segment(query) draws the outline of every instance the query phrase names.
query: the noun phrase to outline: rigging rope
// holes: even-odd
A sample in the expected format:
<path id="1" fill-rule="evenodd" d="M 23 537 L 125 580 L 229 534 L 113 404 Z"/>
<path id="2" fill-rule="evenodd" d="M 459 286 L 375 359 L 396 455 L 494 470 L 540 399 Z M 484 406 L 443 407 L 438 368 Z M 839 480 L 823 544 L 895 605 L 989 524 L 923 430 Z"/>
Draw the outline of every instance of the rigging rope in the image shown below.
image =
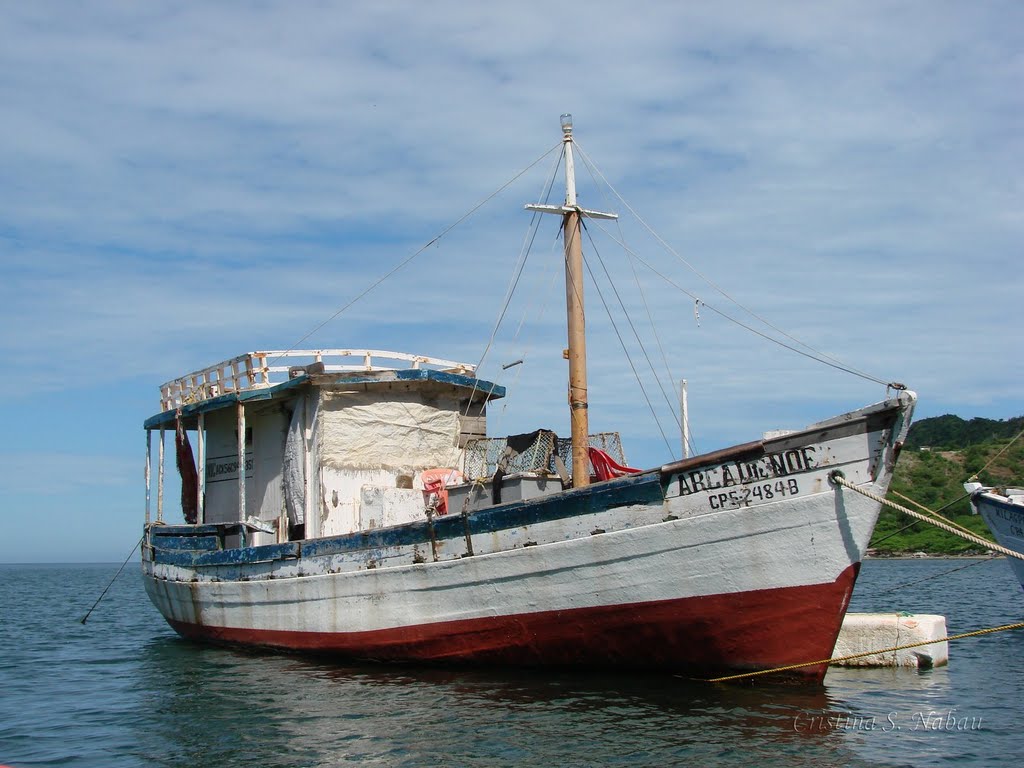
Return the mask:
<path id="1" fill-rule="evenodd" d="M 646 314 L 649 325 L 660 355 L 663 366 L 674 394 L 681 400 L 681 383 L 680 389 L 676 389 L 676 378 L 673 374 L 648 301 L 635 264 L 630 252 L 626 250 L 627 258 L 634 281 Z M 589 158 L 581 154 L 583 163 L 590 175 L 596 189 L 600 190 L 605 210 L 614 210 L 609 197 L 605 192 L 605 186 L 598 183 L 599 170 L 593 165 Z M 661 384 L 658 374 L 650 360 L 643 344 L 637 336 L 637 340 L 660 387 L 664 397 L 664 389 Z M 670 403 L 669 407 L 678 425 L 682 430 L 681 419 L 685 418 L 685 414 L 680 413 L 676 416 L 676 405 Z M 615 225 L 622 241 L 625 242 L 625 237 L 622 232 L 621 219 L 615 218 Z M 697 452 L 692 440 L 687 440 L 692 451 L 695 455 Z M 593 239 L 588 231 L 588 235 L 593 245 Z M 623 305 L 623 310 L 629 320 L 629 317 Z M 633 335 L 637 335 L 635 328 Z M 608 273 L 605 267 L 606 276 Z"/>
<path id="2" fill-rule="evenodd" d="M 660 377 L 657 372 L 619 293 L 596 244 L 590 236 L 589 228 L 584 223 L 584 228 L 599 262 L 630 328 L 652 373 L 666 403 L 675 420 L 677 427 L 681 428 L 679 417 L 676 413 L 674 404 L 670 401 L 666 393 Z M 624 342 L 616 327 L 609 308 L 605 303 L 606 310 L 629 362 L 637 379 L 638 384 L 647 397 L 638 373 L 632 363 Z M 656 422 L 671 455 L 676 455 L 665 435 L 652 405 L 649 403 Z M 588 262 L 587 269 L 603 303 L 605 301 Z"/>
<path id="3" fill-rule="evenodd" d="M 628 312 L 616 286 L 608 270 L 607 266 L 589 232 L 589 227 L 584 226 L 591 244 L 619 305 L 651 371 L 666 403 L 676 422 L 676 426 L 681 428 L 679 417 L 675 411 L 675 406 L 666 393 L 662 382 L 642 340 Z"/>
<path id="4" fill-rule="evenodd" d="M 274 363 L 281 359 L 288 353 L 296 349 L 309 338 L 335 319 L 368 294 L 411 262 L 422 253 L 441 239 L 497 196 L 554 151 L 563 145 L 560 140 L 559 143 L 552 147 L 531 163 L 513 176 L 496 190 L 474 206 L 413 253 L 371 284 L 333 314 L 299 339 L 280 355 L 272 360 L 268 364 Z"/>
<path id="5" fill-rule="evenodd" d="M 978 475 L 987 470 L 990 465 L 1004 453 L 1019 439 L 1024 435 L 1024 430 L 1019 433 L 986 463 L 985 466 L 972 476 L 969 480 L 971 482 L 978 482 Z"/>
<path id="6" fill-rule="evenodd" d="M 513 272 L 513 276 L 489 339 L 476 365 L 473 387 L 467 400 L 466 408 L 462 416 L 468 417 L 476 394 L 479 390 L 479 372 L 489 353 L 506 314 L 507 310 L 526 264 L 539 228 L 540 215 L 535 213 L 528 226 L 523 245 Z M 561 158 L 559 157 L 544 187 L 542 198 L 547 201 Z M 535 165 L 561 145 L 561 143 L 551 149 L 529 166 Z M 505 185 L 506 187 L 529 169 L 524 169 Z M 462 450 L 456 445 L 454 449 L 455 461 Z M 495 376 L 491 393 L 498 384 L 499 376 Z"/>
<path id="7" fill-rule="evenodd" d="M 543 287 L 544 280 L 538 280 L 541 285 L 533 296 L 539 305 L 539 309 L 533 311 L 533 305 L 529 304 L 525 305 L 515 332 L 513 336 L 513 341 L 518 342 L 529 317 L 539 324 L 546 313 L 555 286 L 558 282 L 558 271 L 552 268 L 557 265 L 557 261 L 553 256 L 543 262 L 551 271 L 550 278 L 546 280 L 546 288 Z M 493 425 L 494 434 L 503 434 L 503 420 L 509 405 L 509 400 L 504 400 Z M 519 357 L 519 363 L 525 363 L 532 353 L 533 341 L 527 336 L 520 348 Z M 524 369 L 525 364 L 517 364 L 515 374 L 510 386 L 516 387 Z M 542 277 L 546 277 L 542 269 L 537 273 Z M 556 246 L 558 242 L 552 241 L 552 252 Z M 509 366 L 502 366 L 502 371 L 507 370 Z"/>
<path id="8" fill-rule="evenodd" d="M 817 352 L 812 354 L 786 343 L 752 327 L 710 304 L 683 287 L 661 272 L 622 242 L 618 240 L 602 226 L 597 225 L 615 242 L 630 253 L 643 265 L 663 280 L 695 301 L 736 325 L 764 339 L 807 358 L 836 369 L 882 385 L 903 387 L 845 365 Z"/>
<path id="9" fill-rule="evenodd" d="M 611 313 L 610 308 L 596 280 L 588 260 L 584 259 L 584 263 L 604 307 L 609 320 L 623 350 L 624 354 L 637 382 L 643 397 L 651 412 L 659 432 L 669 451 L 670 455 L 676 455 L 664 432 L 661 425 L 656 412 L 648 396 L 638 372 L 633 362 L 620 332 Z M 603 262 L 595 246 L 595 252 L 603 267 Z M 631 321 L 629 326 L 633 327 Z M 649 357 L 647 362 L 650 364 Z M 627 321 L 629 320 L 627 313 Z M 605 271 L 607 276 L 607 269 Z M 616 297 L 618 295 L 616 290 Z M 664 395 L 664 389 L 662 391 Z"/>
<path id="10" fill-rule="evenodd" d="M 666 242 L 630 205 L 594 165 L 594 170 L 616 197 L 657 242 L 691 271 L 729 301 L 760 322 L 795 343 L 811 351 L 813 355 L 805 355 L 810 358 L 846 372 L 883 384 L 889 383 L 852 368 L 836 358 L 819 351 L 773 324 L 734 298 L 716 283 L 699 271 Z M 574 143 L 587 164 L 591 164 L 590 159 L 576 141 Z M 768 336 L 758 333 L 762 337 L 788 348 L 792 348 Z M 726 318 L 756 333 L 753 329 L 731 318 Z"/>
<path id="11" fill-rule="evenodd" d="M 621 203 L 659 244 L 702 280 L 736 306 L 769 328 L 798 345 L 807 349 L 810 353 L 798 349 L 771 336 L 759 331 L 715 308 L 679 286 L 637 255 L 623 243 L 609 234 L 609 236 L 629 253 L 633 255 L 653 272 L 667 282 L 737 325 L 765 339 L 811 359 L 842 371 L 883 385 L 890 383 L 854 368 L 798 339 L 772 323 L 735 299 L 716 283 L 699 271 L 668 244 L 630 205 L 599 170 L 594 165 L 594 170 Z M 585 152 L 574 142 L 586 163 L 593 164 Z"/>

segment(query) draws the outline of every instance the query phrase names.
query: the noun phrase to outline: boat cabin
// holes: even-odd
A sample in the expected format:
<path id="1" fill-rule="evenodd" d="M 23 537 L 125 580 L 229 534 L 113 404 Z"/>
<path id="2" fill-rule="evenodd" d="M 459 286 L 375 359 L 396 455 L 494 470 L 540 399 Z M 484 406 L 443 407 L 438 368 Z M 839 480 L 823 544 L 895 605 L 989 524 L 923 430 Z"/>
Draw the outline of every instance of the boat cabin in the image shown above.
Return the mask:
<path id="1" fill-rule="evenodd" d="M 165 442 L 170 432 L 182 489 L 182 508 L 186 523 L 216 530 L 222 548 L 252 546 L 335 536 L 422 520 L 426 514 L 466 513 L 492 505 L 559 492 L 569 484 L 570 444 L 546 430 L 510 438 L 486 439 L 486 404 L 505 395 L 503 387 L 477 378 L 472 365 L 394 352 L 331 349 L 251 352 L 161 385 L 161 412 L 147 420 L 147 519 L 150 523 L 152 434 L 159 432 L 156 522 L 164 522 Z M 617 433 L 592 437 L 601 454 L 624 465 Z"/>

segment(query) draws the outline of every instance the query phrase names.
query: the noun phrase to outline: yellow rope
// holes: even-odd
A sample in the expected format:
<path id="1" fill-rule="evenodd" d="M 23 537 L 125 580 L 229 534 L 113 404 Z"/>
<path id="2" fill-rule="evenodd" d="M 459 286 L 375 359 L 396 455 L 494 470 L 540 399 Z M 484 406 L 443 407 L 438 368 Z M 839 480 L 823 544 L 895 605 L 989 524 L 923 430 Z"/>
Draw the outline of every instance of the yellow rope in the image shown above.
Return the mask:
<path id="1" fill-rule="evenodd" d="M 845 656 L 795 664 L 764 670 L 708 679 L 707 682 L 723 682 L 782 672 L 824 664 L 829 665 L 873 655 L 899 651 L 916 647 L 1008 630 L 1024 628 L 1024 622 L 949 636 L 941 639 L 924 641 L 864 652 Z M 964 529 L 959 529 L 951 522 L 930 517 L 888 500 L 872 492 L 858 487 L 837 472 L 830 475 L 830 479 L 835 483 L 917 519 L 935 526 L 952 534 L 1010 557 L 1024 560 L 1024 554 L 1008 549 Z M 938 518 L 937 514 L 928 510 L 930 514 Z"/>
<path id="2" fill-rule="evenodd" d="M 934 519 L 943 522 L 948 523 L 962 532 L 974 535 L 974 532 L 956 522 L 940 516 L 936 511 L 932 510 L 915 500 L 895 491 L 889 491 L 894 495 L 920 509 Z"/>
<path id="3" fill-rule="evenodd" d="M 890 501 L 879 495 L 856 486 L 838 473 L 833 473 L 829 478 L 837 484 L 850 489 L 880 503 L 891 507 L 903 513 L 932 525 L 973 543 L 977 544 L 1009 557 L 1024 560 L 1024 554 L 1009 549 L 972 533 L 961 531 L 946 522 L 941 522 L 930 517 Z"/>
<path id="4" fill-rule="evenodd" d="M 923 641 L 876 650 L 816 661 L 790 665 L 764 670 L 714 678 L 705 682 L 723 682 L 799 669 L 804 667 L 828 664 L 828 665 L 873 655 L 891 652 L 983 635 L 997 632 L 1024 628 L 1024 622 L 1012 624 L 949 636 L 940 639 Z"/>
<path id="5" fill-rule="evenodd" d="M 998 452 L 974 475 L 970 479 L 971 482 L 975 482 L 978 480 L 978 476 L 983 472 L 1014 444 L 1017 440 L 1024 436 L 1024 430 L 1023 430 L 1018 434 Z"/>

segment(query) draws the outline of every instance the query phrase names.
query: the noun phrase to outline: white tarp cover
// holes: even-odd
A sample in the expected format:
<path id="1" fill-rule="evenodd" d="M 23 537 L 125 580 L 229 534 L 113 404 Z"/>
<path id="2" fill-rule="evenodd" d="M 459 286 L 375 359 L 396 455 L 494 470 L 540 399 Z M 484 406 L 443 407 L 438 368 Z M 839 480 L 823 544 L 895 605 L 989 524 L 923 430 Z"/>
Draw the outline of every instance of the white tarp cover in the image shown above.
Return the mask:
<path id="1" fill-rule="evenodd" d="M 304 523 L 305 493 L 305 464 L 304 415 L 306 408 L 306 396 L 302 395 L 295 403 L 287 432 L 283 461 L 283 483 L 285 504 L 290 524 L 299 525 Z"/>
<path id="2" fill-rule="evenodd" d="M 319 418 L 319 439 L 321 465 L 334 468 L 412 470 L 450 465 L 457 457 L 460 422 L 458 411 L 445 409 L 422 403 L 415 394 L 389 393 L 387 402 L 367 393 L 323 393 Z"/>

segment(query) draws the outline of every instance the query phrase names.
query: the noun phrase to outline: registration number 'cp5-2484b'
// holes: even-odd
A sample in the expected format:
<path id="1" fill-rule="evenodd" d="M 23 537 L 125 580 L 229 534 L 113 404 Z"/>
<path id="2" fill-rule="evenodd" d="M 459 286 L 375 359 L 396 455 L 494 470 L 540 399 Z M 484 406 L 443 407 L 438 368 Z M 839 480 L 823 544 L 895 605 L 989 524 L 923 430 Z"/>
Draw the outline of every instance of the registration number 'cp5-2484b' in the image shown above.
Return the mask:
<path id="1" fill-rule="evenodd" d="M 729 462 L 701 467 L 679 473 L 670 480 L 667 496 L 687 496 L 695 494 L 707 494 L 711 509 L 731 508 L 763 503 L 799 494 L 800 488 L 796 475 L 815 469 L 821 465 L 818 455 L 819 446 L 806 446 L 778 453 L 767 454 L 754 460 Z"/>

